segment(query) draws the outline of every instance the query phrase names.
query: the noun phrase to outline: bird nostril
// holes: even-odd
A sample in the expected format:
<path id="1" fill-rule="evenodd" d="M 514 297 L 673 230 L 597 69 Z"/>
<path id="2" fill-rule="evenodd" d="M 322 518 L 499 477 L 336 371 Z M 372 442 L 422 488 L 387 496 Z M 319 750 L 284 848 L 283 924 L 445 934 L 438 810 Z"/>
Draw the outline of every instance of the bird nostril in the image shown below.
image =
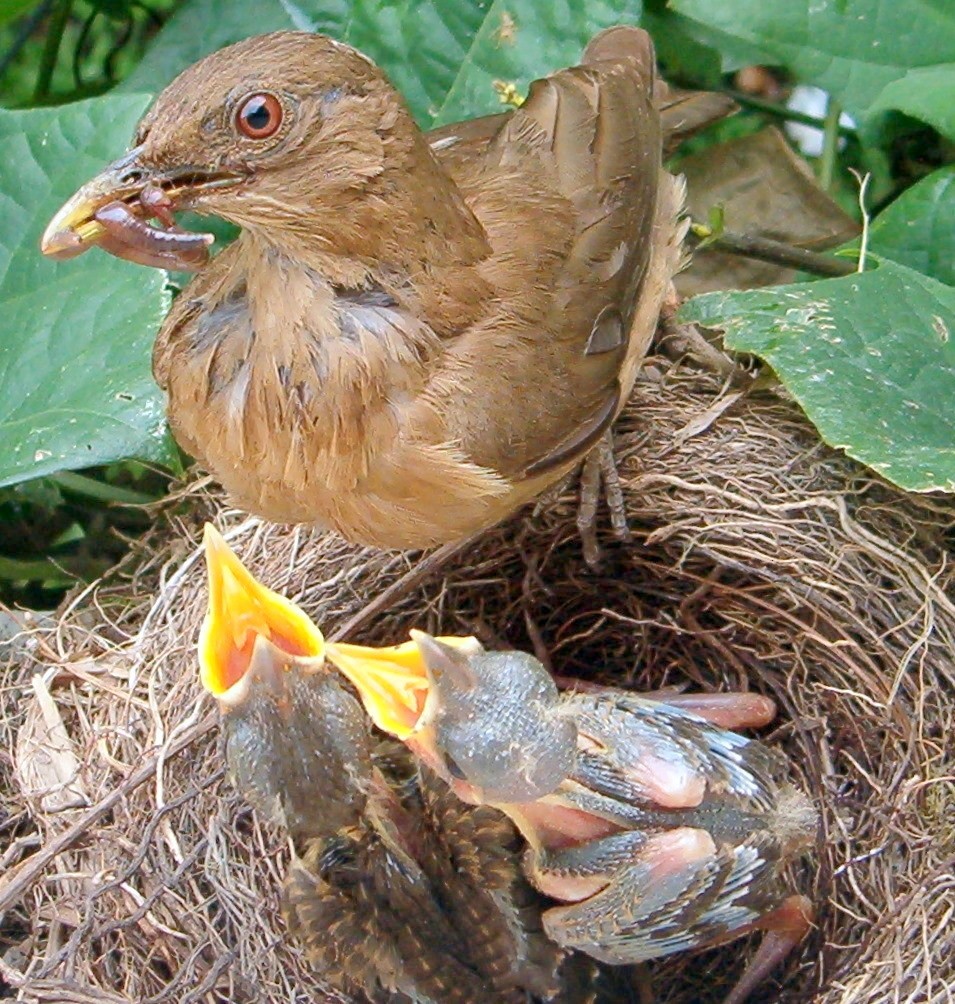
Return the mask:
<path id="1" fill-rule="evenodd" d="M 138 168 L 130 168 L 122 172 L 119 178 L 120 183 L 125 185 L 137 184 L 143 180 L 144 176 L 144 172 Z"/>

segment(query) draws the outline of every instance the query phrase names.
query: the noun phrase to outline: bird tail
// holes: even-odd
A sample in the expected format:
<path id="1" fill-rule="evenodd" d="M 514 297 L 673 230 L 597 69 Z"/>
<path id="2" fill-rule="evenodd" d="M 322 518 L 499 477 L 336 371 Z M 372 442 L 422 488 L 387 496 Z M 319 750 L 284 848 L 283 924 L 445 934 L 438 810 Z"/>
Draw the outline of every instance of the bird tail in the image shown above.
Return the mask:
<path id="1" fill-rule="evenodd" d="M 794 785 L 786 784 L 779 791 L 771 818 L 768 822 L 767 828 L 778 842 L 784 857 L 809 846 L 818 824 L 818 811 L 806 794 Z"/>
<path id="2" fill-rule="evenodd" d="M 654 90 L 654 98 L 658 105 L 663 133 L 664 157 L 669 156 L 686 140 L 711 124 L 737 111 L 739 106 L 727 95 L 709 91 L 693 91 L 674 88 L 661 81 L 661 88 Z"/>
<path id="3" fill-rule="evenodd" d="M 582 61 L 585 65 L 598 61 L 617 61 L 630 60 L 637 65 L 642 76 L 652 82 L 653 100 L 659 111 L 664 141 L 664 155 L 668 156 L 685 140 L 710 124 L 736 111 L 739 107 L 731 98 L 718 92 L 686 90 L 670 86 L 656 74 L 654 45 L 646 30 L 630 26 L 615 26 L 598 33 L 586 47 Z"/>

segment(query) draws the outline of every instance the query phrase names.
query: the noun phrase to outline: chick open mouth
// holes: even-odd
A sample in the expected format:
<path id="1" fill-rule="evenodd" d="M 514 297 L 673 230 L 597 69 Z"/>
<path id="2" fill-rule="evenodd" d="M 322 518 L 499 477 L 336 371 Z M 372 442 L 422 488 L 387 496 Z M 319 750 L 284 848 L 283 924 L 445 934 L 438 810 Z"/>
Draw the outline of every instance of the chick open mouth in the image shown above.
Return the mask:
<path id="1" fill-rule="evenodd" d="M 200 633 L 199 650 L 201 684 L 216 698 L 221 698 L 241 681 L 249 669 L 256 640 L 261 636 L 290 657 L 325 659 L 352 683 L 374 725 L 402 740 L 414 734 L 428 697 L 429 684 L 425 662 L 417 642 L 412 640 L 393 646 L 378 647 L 326 642 L 321 631 L 300 607 L 258 582 L 211 524 L 205 525 L 204 544 L 209 580 L 209 607 Z M 478 643 L 471 637 L 444 637 L 437 639 L 453 647 L 471 648 Z"/>
<path id="2" fill-rule="evenodd" d="M 205 525 L 204 541 L 209 583 L 209 606 L 200 634 L 198 653 L 201 683 L 214 697 L 221 697 L 239 682 L 248 671 L 257 638 L 264 637 L 278 649 L 293 657 L 322 658 L 327 648 L 321 632 L 298 606 L 259 583 L 242 564 L 221 535 L 210 523 Z"/>

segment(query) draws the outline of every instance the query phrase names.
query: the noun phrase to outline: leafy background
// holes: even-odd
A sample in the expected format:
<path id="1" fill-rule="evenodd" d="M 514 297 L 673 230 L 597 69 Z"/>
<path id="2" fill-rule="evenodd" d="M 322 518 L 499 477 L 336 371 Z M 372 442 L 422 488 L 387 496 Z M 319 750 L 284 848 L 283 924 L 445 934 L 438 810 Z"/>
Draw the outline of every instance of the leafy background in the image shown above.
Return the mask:
<path id="1" fill-rule="evenodd" d="M 63 264 L 42 260 L 36 246 L 45 223 L 71 191 L 125 148 L 144 106 L 177 72 L 207 52 L 252 34 L 287 28 L 324 31 L 361 48 L 385 67 L 424 127 L 499 109 L 501 82 L 523 93 L 533 78 L 575 60 L 591 34 L 610 23 L 642 23 L 653 32 L 665 74 L 682 84 L 735 89 L 740 68 L 770 66 L 779 94 L 741 96 L 743 112 L 704 141 L 711 143 L 807 116 L 786 109 L 786 92 L 798 83 L 825 90 L 828 103 L 818 120 L 826 139 L 812 167 L 833 196 L 859 220 L 858 177 L 867 176 L 870 272 L 837 279 L 811 279 L 771 289 L 710 292 L 684 306 L 684 317 L 724 330 L 727 347 L 761 357 L 806 410 L 824 438 L 911 491 L 955 487 L 955 341 L 955 257 L 955 8 L 950 0 L 559 0 L 11 0 L 0 0 L 0 481 L 0 587 L 5 598 L 41 605 L 53 601 L 65 584 L 96 575 L 149 518 L 141 503 L 161 497 L 183 461 L 164 428 L 162 399 L 149 374 L 150 345 L 174 289 L 174 278 L 94 252 Z M 853 124 L 838 127 L 843 110 Z M 843 252 L 853 261 L 859 245 Z"/>

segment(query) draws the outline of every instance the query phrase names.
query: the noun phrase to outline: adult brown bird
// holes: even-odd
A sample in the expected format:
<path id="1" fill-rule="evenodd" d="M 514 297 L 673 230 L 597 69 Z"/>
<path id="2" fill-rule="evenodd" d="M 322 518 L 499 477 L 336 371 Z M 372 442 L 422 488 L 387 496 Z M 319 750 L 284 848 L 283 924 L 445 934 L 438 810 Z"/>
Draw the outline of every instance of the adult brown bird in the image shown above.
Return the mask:
<path id="1" fill-rule="evenodd" d="M 618 26 L 593 38 L 580 64 L 533 83 L 525 103 L 515 112 L 422 134 L 381 70 L 358 51 L 320 35 L 283 32 L 249 39 L 207 57 L 185 71 L 159 96 L 142 121 L 132 149 L 77 193 L 50 222 L 41 249 L 52 257 L 70 257 L 97 243 L 110 252 L 152 265 L 198 267 L 206 258 L 206 237 L 175 229 L 172 213 L 186 208 L 238 223 L 241 237 L 202 269 L 176 301 L 157 338 L 153 362 L 177 439 L 215 474 L 241 507 L 278 522 L 319 522 L 356 541 L 383 547 L 418 547 L 459 540 L 499 520 L 562 479 L 600 444 L 627 397 L 681 257 L 683 186 L 660 167 L 663 138 L 726 113 L 731 103 L 716 95 L 670 99 L 655 77 L 653 45 L 643 30 Z M 593 459 L 588 463 L 589 523 L 600 473 Z"/>
<path id="2" fill-rule="evenodd" d="M 374 737 L 363 708 L 340 674 L 327 666 L 326 655 L 335 650 L 300 610 L 254 580 L 211 526 L 205 536 L 211 598 L 199 645 L 202 683 L 221 705 L 227 761 L 235 784 L 259 812 L 288 830 L 296 850 L 284 891 L 284 912 L 290 932 L 324 980 L 359 1000 L 405 1004 L 523 1004 L 531 999 L 584 1001 L 589 997 L 563 998 L 561 990 L 578 985 L 580 967 L 541 933 L 539 899 L 521 874 L 519 841 L 511 823 L 496 810 L 464 806 L 435 776 L 416 771 L 400 744 Z"/>

